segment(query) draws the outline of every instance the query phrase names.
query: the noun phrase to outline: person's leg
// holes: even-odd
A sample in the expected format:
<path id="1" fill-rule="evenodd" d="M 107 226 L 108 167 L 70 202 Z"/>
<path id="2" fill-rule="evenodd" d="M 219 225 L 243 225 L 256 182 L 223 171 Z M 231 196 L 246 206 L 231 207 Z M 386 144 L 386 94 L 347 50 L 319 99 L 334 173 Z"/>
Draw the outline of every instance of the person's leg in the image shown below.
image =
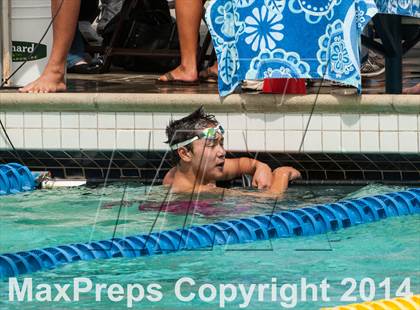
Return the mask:
<path id="1" fill-rule="evenodd" d="M 80 64 L 85 64 L 87 63 L 85 57 L 85 48 L 82 36 L 78 28 L 77 30 L 67 57 L 67 69 Z"/>
<path id="2" fill-rule="evenodd" d="M 174 79 L 185 81 L 194 81 L 198 79 L 197 66 L 197 53 L 199 30 L 202 13 L 202 0 L 176 0 L 175 7 L 176 5 L 176 17 L 179 36 L 181 56 L 181 64 L 175 69 L 170 72 Z M 163 75 L 158 79 L 162 81 L 167 81 L 167 76 Z"/>
<path id="3" fill-rule="evenodd" d="M 384 64 L 382 62 L 380 58 L 377 54 L 370 50 L 365 46 L 361 44 L 360 62 L 361 60 L 361 75 L 365 78 L 370 77 L 374 77 L 383 74 L 385 70 Z M 374 37 L 373 27 L 369 22 L 365 27 L 362 34 L 369 38 L 373 39 Z"/>
<path id="4" fill-rule="evenodd" d="M 417 83 L 417 84 L 411 87 L 405 88 L 403 89 L 403 93 L 406 94 L 420 94 L 420 83 Z"/>
<path id="5" fill-rule="evenodd" d="M 52 10 L 52 16 L 57 15 L 53 24 L 53 45 L 51 54 L 46 67 L 40 78 L 18 90 L 21 92 L 30 92 L 32 93 L 66 91 L 66 86 L 64 81 L 65 67 L 67 55 L 73 40 L 74 35 L 76 28 L 80 5 L 80 0 L 51 0 Z"/>

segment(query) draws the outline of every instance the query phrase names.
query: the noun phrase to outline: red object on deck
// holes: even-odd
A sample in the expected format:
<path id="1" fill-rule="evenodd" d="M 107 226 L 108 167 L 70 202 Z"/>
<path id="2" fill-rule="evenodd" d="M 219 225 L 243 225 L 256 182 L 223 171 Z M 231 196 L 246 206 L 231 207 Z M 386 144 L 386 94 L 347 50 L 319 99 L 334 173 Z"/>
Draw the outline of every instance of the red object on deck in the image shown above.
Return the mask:
<path id="1" fill-rule="evenodd" d="M 263 93 L 267 93 L 288 94 L 306 94 L 306 90 L 305 79 L 285 78 L 268 78 L 264 80 L 263 89 Z"/>

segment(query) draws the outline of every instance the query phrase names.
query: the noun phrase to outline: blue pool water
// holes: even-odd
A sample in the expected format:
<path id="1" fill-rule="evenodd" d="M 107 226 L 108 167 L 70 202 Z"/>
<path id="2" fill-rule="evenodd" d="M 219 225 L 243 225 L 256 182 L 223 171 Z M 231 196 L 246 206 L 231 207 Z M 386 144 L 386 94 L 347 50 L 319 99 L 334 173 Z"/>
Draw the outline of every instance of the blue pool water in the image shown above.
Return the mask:
<path id="1" fill-rule="evenodd" d="M 341 304 L 340 298 L 349 286 L 339 284 L 344 278 L 349 277 L 358 281 L 369 276 L 376 285 L 375 299 L 384 298 L 384 290 L 379 287 L 379 283 L 390 277 L 392 297 L 405 278 L 410 278 L 411 292 L 420 293 L 420 255 L 419 215 L 390 219 L 323 235 L 308 237 L 283 239 L 224 247 L 216 247 L 212 250 L 191 251 L 134 259 L 116 259 L 74 263 L 54 270 L 32 274 L 34 286 L 41 283 L 60 284 L 72 283 L 74 277 L 87 277 L 94 283 L 119 284 L 124 287 L 131 283 L 138 283 L 146 286 L 152 282 L 161 285 L 162 300 L 155 303 L 145 300 L 135 304 L 135 308 L 170 309 L 216 309 L 219 305 L 218 298 L 208 303 L 196 299 L 188 303 L 178 300 L 174 291 L 175 284 L 181 277 L 190 277 L 198 283 L 191 290 L 185 285 L 185 294 L 196 292 L 201 284 L 209 283 L 217 287 L 221 284 L 242 284 L 248 287 L 252 284 L 272 283 L 272 278 L 276 278 L 277 285 L 299 283 L 302 276 L 312 283 L 319 284 L 326 278 L 330 286 L 328 292 L 329 302 L 320 301 L 302 302 L 300 295 L 295 309 L 315 309 L 321 306 Z M 400 187 L 386 187 L 375 185 L 362 188 L 354 187 L 293 187 L 277 205 L 273 200 L 245 197 L 224 197 L 223 201 L 208 197 L 201 197 L 218 212 L 209 212 L 208 206 L 186 217 L 182 212 L 172 213 L 158 213 L 157 209 L 166 193 L 163 187 L 154 188 L 148 196 L 149 188 L 132 184 L 126 185 L 119 184 L 111 186 L 92 188 L 85 187 L 68 189 L 46 190 L 0 198 L 0 253 L 11 252 L 74 242 L 83 242 L 177 228 L 187 225 L 200 225 L 222 219 L 233 218 L 269 213 L 283 209 L 298 208 L 312 204 L 332 202 L 347 197 L 357 197 L 404 189 Z M 95 301 L 94 293 L 83 295 L 80 302 L 8 302 L 8 283 L 4 280 L 0 285 L 0 308 L 39 309 L 75 308 L 98 309 L 127 309 L 126 300 L 111 302 L 105 294 L 100 302 Z M 261 295 L 261 302 L 256 292 L 251 299 L 248 309 L 281 309 L 280 300 L 272 301 L 270 293 L 267 289 Z M 236 308 L 244 301 L 239 295 L 234 302 L 228 303 L 225 308 Z M 359 288 L 353 293 L 360 303 Z M 148 207 L 139 209 L 139 205 Z"/>

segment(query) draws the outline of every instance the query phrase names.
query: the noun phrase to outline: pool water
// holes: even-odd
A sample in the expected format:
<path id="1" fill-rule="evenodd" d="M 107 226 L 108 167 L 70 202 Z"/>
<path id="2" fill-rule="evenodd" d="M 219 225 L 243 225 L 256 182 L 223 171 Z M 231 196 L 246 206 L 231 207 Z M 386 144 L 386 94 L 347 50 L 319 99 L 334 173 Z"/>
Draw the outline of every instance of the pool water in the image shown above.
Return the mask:
<path id="1" fill-rule="evenodd" d="M 143 300 L 135 304 L 134 308 L 157 309 L 216 309 L 220 305 L 217 297 L 211 302 L 203 302 L 197 297 L 190 302 L 182 302 L 175 296 L 174 285 L 181 277 L 190 277 L 198 283 L 191 288 L 184 284 L 185 296 L 191 292 L 197 293 L 200 284 L 210 283 L 218 288 L 220 284 L 271 284 L 276 277 L 277 286 L 287 283 L 300 285 L 302 276 L 310 283 L 319 284 L 326 278 L 330 286 L 328 292 L 329 302 L 321 301 L 319 292 L 317 301 L 302 302 L 300 295 L 295 309 L 314 309 L 324 306 L 342 304 L 339 299 L 350 286 L 340 284 L 344 278 L 352 278 L 359 282 L 369 276 L 376 285 L 375 299 L 384 298 L 384 289 L 379 287 L 379 283 L 390 277 L 391 298 L 405 278 L 410 278 L 411 292 L 420 293 L 420 253 L 419 216 L 406 216 L 363 225 L 319 236 L 282 239 L 246 244 L 215 247 L 211 250 L 188 251 L 133 259 L 123 258 L 74 263 L 51 270 L 32 274 L 34 286 L 41 283 L 72 283 L 74 277 L 87 277 L 94 283 L 119 284 L 124 287 L 135 282 L 146 286 L 151 283 L 158 283 L 161 287 L 162 299 L 158 302 Z M 187 217 L 185 212 L 158 212 L 163 200 L 168 199 L 165 187 L 150 188 L 132 183 L 107 186 L 44 190 L 0 198 L 0 253 L 13 252 L 75 242 L 85 242 L 178 228 L 185 226 L 206 224 L 224 219 L 244 217 L 339 200 L 401 190 L 405 188 L 374 185 L 366 187 L 328 186 L 292 187 L 281 201 L 244 196 L 234 197 L 225 196 L 222 200 L 211 197 L 200 197 L 205 203 L 198 206 Z M 0 285 L 0 308 L 39 309 L 75 308 L 98 309 L 127 309 L 126 300 L 115 302 L 109 300 L 104 293 L 100 302 L 95 301 L 94 293 L 85 294 L 80 302 L 8 302 L 8 283 L 4 280 Z M 271 299 L 270 290 L 265 290 L 259 297 L 256 292 L 251 299 L 248 309 L 279 309 L 285 305 Z M 237 308 L 244 301 L 240 294 L 234 301 L 226 304 L 225 308 Z M 356 301 L 361 302 L 358 287 L 352 294 L 359 297 Z M 188 197 L 170 197 L 174 199 L 188 200 Z"/>

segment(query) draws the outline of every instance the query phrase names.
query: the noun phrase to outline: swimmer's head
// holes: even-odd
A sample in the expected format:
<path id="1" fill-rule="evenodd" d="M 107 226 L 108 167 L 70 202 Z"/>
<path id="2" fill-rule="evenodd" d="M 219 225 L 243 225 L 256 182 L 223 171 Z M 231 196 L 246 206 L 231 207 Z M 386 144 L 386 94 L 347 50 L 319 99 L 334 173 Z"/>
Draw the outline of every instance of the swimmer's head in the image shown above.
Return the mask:
<path id="1" fill-rule="evenodd" d="M 214 115 L 205 113 L 204 109 L 201 107 L 189 115 L 181 119 L 171 121 L 166 130 L 168 140 L 165 142 L 169 144 L 172 151 L 173 158 L 176 164 L 183 163 L 192 166 L 197 173 L 204 174 L 211 178 L 215 177 L 223 171 L 224 158 L 226 153 L 223 147 L 223 127 L 219 124 Z"/>

